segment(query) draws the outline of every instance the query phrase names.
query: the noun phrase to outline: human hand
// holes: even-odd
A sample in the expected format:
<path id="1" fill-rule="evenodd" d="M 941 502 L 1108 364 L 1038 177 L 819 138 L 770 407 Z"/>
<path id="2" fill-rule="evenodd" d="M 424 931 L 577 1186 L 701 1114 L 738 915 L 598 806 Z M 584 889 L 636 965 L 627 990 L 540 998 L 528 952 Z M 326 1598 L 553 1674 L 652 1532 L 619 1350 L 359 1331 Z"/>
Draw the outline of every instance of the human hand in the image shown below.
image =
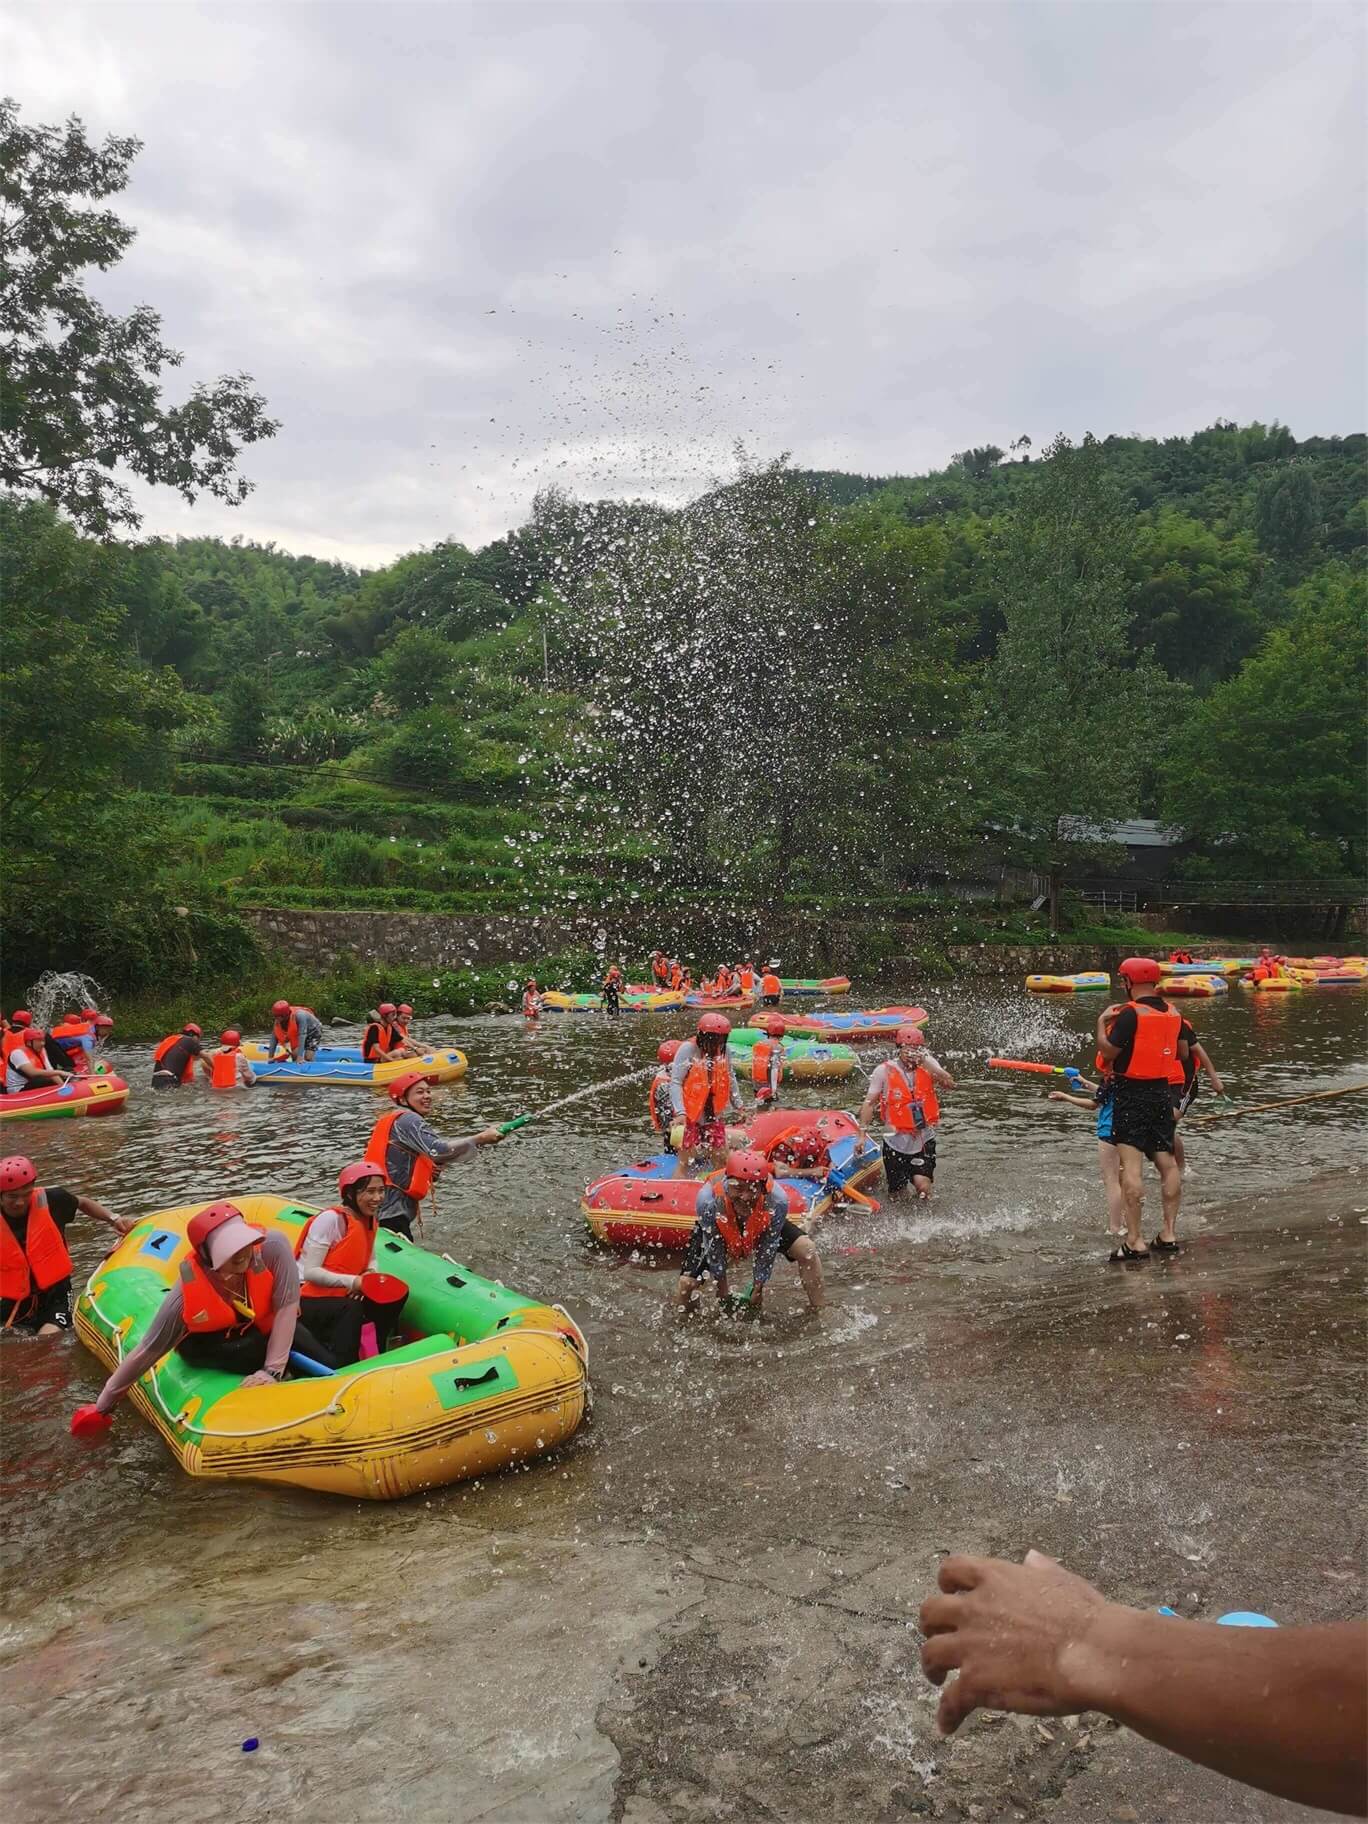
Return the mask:
<path id="1" fill-rule="evenodd" d="M 359 1300 L 363 1295 L 363 1286 L 362 1282 L 363 1276 L 357 1275 L 351 1278 L 348 1296 Z"/>
<path id="2" fill-rule="evenodd" d="M 1075 1677 L 1089 1636 L 1109 1606 L 1096 1588 L 1034 1549 L 1021 1565 L 993 1559 L 953 1555 L 942 1561 L 937 1579 L 941 1593 L 924 1601 L 919 1618 L 926 1639 L 921 1652 L 923 1669 L 934 1684 L 942 1685 L 953 1669 L 958 1675 L 944 1690 L 937 1712 L 937 1730 L 948 1736 L 978 1707 L 1037 1715 L 1068 1715 L 1090 1706 Z"/>
<path id="3" fill-rule="evenodd" d="M 243 1389 L 277 1385 L 277 1377 L 263 1368 L 246 1377 L 240 1384 Z"/>
<path id="4" fill-rule="evenodd" d="M 119 1235 L 127 1235 L 136 1225 L 138 1219 L 116 1215 L 111 1218 L 111 1225 Z"/>
<path id="5" fill-rule="evenodd" d="M 504 1136 L 497 1126 L 490 1126 L 482 1130 L 475 1136 L 477 1145 L 494 1145 L 499 1143 Z"/>

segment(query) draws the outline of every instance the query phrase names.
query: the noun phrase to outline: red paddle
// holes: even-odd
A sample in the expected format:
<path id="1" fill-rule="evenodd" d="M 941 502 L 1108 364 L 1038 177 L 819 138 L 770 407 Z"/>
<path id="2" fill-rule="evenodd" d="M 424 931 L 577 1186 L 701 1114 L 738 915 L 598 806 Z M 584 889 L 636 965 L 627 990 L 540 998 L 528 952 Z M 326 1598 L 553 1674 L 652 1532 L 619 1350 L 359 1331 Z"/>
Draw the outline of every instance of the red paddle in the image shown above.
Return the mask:
<path id="1" fill-rule="evenodd" d="M 407 1296 L 410 1289 L 407 1283 L 396 1276 L 376 1271 L 367 1271 L 361 1275 L 361 1289 L 364 1296 L 372 1302 L 381 1305 L 392 1305 L 401 1303 Z"/>
<path id="2" fill-rule="evenodd" d="M 86 1438 L 91 1438 L 101 1434 L 112 1428 L 113 1420 L 111 1415 L 100 1412 L 95 1404 L 87 1404 L 78 1408 L 72 1416 L 70 1423 L 71 1436 Z"/>

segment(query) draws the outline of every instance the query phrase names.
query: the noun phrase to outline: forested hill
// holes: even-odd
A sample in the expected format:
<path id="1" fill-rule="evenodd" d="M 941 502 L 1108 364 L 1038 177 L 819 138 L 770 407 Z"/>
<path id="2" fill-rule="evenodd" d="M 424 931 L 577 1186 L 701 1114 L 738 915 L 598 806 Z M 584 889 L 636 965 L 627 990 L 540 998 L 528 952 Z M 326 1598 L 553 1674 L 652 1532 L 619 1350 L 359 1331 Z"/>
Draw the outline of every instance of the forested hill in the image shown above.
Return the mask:
<path id="1" fill-rule="evenodd" d="M 532 909 L 669 894 L 890 904 L 991 842 L 1061 878 L 1060 817 L 1166 816 L 1213 844 L 1193 866 L 1351 879 L 1362 870 L 1366 437 L 1296 439 L 1284 426 L 1218 424 L 1189 438 L 967 449 L 933 475 L 886 478 L 756 467 L 683 509 L 541 495 L 524 526 L 477 552 L 445 540 L 372 573 L 239 540 L 98 544 L 34 503 L 2 502 L 9 559 L 6 694 L 33 712 L 5 758 L 10 939 L 27 964 L 59 947 L 137 972 L 130 920 L 154 952 L 169 900 L 195 908 L 253 901 Z M 89 893 L 75 907 L 61 885 L 77 856 Z M 63 903 L 64 932 L 24 909 Z"/>

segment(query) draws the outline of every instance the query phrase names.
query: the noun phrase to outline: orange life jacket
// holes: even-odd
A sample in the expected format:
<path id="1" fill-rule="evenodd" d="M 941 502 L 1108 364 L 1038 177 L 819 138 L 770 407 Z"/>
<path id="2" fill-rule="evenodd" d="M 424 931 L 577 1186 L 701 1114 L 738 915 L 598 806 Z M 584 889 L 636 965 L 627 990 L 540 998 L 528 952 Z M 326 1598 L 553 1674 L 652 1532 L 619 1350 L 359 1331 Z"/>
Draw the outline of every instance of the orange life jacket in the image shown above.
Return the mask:
<path id="1" fill-rule="evenodd" d="M 768 1085 L 770 1078 L 770 1061 L 775 1052 L 781 1050 L 780 1042 L 772 1039 L 764 1039 L 756 1042 L 752 1050 L 751 1067 L 751 1081 L 756 1087 Z M 782 1065 L 780 1074 L 782 1078 Z"/>
<path id="2" fill-rule="evenodd" d="M 3 1038 L 0 1042 L 0 1063 L 7 1064 L 10 1056 L 13 1051 L 23 1046 L 28 1028 L 16 1028 L 4 1031 Z"/>
<path id="3" fill-rule="evenodd" d="M 764 996 L 782 997 L 782 984 L 779 978 L 774 973 L 766 972 L 761 978 L 761 991 Z"/>
<path id="4" fill-rule="evenodd" d="M 275 1278 L 269 1268 L 255 1264 L 261 1257 L 255 1251 L 246 1275 L 245 1288 L 252 1312 L 249 1318 L 218 1288 L 193 1254 L 183 1261 L 180 1268 L 180 1287 L 183 1323 L 188 1331 L 196 1334 L 254 1328 L 266 1334 L 272 1330 L 275 1314 L 271 1304 Z"/>
<path id="5" fill-rule="evenodd" d="M 714 983 L 714 991 L 717 996 L 724 997 L 731 995 L 735 987 L 735 979 L 730 969 L 725 966 L 720 966 L 717 972 Z"/>
<path id="6" fill-rule="evenodd" d="M 59 1226 L 51 1215 L 45 1192 L 36 1184 L 30 1192 L 24 1243 L 22 1247 L 6 1219 L 0 1214 L 0 1299 L 17 1302 L 28 1298 L 35 1288 L 44 1290 L 71 1276 L 72 1262 Z"/>
<path id="7" fill-rule="evenodd" d="M 59 1047 L 67 1056 L 72 1071 L 76 1074 L 88 1074 L 90 1067 L 90 1055 L 85 1045 L 76 1042 L 68 1052 L 66 1046 L 60 1045 L 60 1041 L 67 1039 L 79 1041 L 89 1038 L 93 1040 L 95 1028 L 92 1022 L 79 1020 L 65 1021 L 49 1030 L 49 1038 L 59 1041 Z"/>
<path id="8" fill-rule="evenodd" d="M 522 1011 L 524 1016 L 530 1018 L 537 1018 L 540 1014 L 540 998 L 534 990 L 527 990 L 522 997 Z"/>
<path id="9" fill-rule="evenodd" d="M 885 1065 L 885 1085 L 881 1101 L 882 1119 L 897 1132 L 916 1133 L 934 1125 L 938 1120 L 940 1111 L 934 1080 L 923 1065 L 915 1065 L 910 1082 L 901 1065 L 891 1061 Z"/>
<path id="10" fill-rule="evenodd" d="M 731 1101 L 731 1067 L 724 1055 L 709 1061 L 700 1056 L 691 1063 L 683 1079 L 682 1094 L 686 1116 L 691 1123 L 699 1121 L 707 1113 L 709 1118 L 720 1119 Z"/>
<path id="11" fill-rule="evenodd" d="M 380 1061 L 404 1042 L 403 1031 L 395 1024 L 387 1026 L 382 1022 L 378 1026 L 376 1038 L 367 1043 L 363 1037 L 362 1055 L 364 1061 L 373 1062 Z"/>
<path id="12" fill-rule="evenodd" d="M 1177 1047 L 1181 1021 L 1181 1015 L 1171 1008 L 1160 1009 L 1133 1001 L 1127 1003 L 1137 1014 L 1137 1026 L 1130 1059 L 1124 1070 L 1118 1070 L 1116 1074 L 1127 1079 L 1172 1081 L 1171 1066 L 1177 1062 Z M 1180 1063 L 1177 1080 L 1183 1081 Z"/>
<path id="13" fill-rule="evenodd" d="M 743 995 L 749 996 L 754 992 L 755 980 L 754 971 L 744 966 L 739 973 L 739 988 Z"/>
<path id="14" fill-rule="evenodd" d="M 429 1193 L 434 1182 L 435 1172 L 434 1162 L 424 1155 L 410 1154 L 413 1163 L 408 1184 L 398 1184 L 387 1174 L 386 1163 L 392 1129 L 402 1114 L 411 1111 L 397 1109 L 378 1120 L 368 1140 L 364 1157 L 384 1175 L 387 1184 L 420 1201 Z"/>
<path id="15" fill-rule="evenodd" d="M 219 1047 L 210 1056 L 210 1076 L 211 1086 L 216 1089 L 228 1089 L 236 1087 L 238 1083 L 237 1061 L 239 1054 L 237 1047 Z"/>
<path id="16" fill-rule="evenodd" d="M 772 1218 L 767 1195 L 763 1192 L 757 1199 L 747 1219 L 743 1224 L 735 1207 L 719 1183 L 715 1183 L 715 1222 L 730 1258 L 739 1258 L 752 1252 L 759 1240 L 770 1226 Z"/>
<path id="17" fill-rule="evenodd" d="M 166 1055 L 175 1044 L 187 1035 L 178 1032 L 167 1036 L 156 1047 L 153 1055 L 154 1067 L 159 1066 Z M 188 1056 L 180 1074 L 179 1081 L 184 1084 L 191 1078 L 194 1065 L 194 1056 Z"/>
<path id="18" fill-rule="evenodd" d="M 672 991 L 677 991 L 683 986 L 684 974 L 682 967 L 677 963 L 669 970 L 669 986 Z"/>
<path id="19" fill-rule="evenodd" d="M 325 1269 L 340 1274 L 354 1276 L 365 1273 L 369 1267 L 375 1240 L 374 1232 L 351 1211 L 335 1209 L 332 1213 L 343 1215 L 347 1224 L 344 1234 L 328 1251 L 322 1263 Z M 314 1284 L 301 1279 L 301 1297 L 347 1297 L 347 1288 Z M 296 1258 L 301 1258 L 307 1236 L 318 1216 L 313 1216 L 299 1235 L 295 1250 Z"/>
<path id="20" fill-rule="evenodd" d="M 659 1133 L 665 1130 L 659 1114 L 657 1104 L 661 1089 L 668 1086 L 670 1081 L 670 1069 L 666 1067 L 657 1071 L 651 1083 L 648 1100 L 649 1116 L 653 1129 Z"/>
<path id="21" fill-rule="evenodd" d="M 299 1044 L 299 1025 L 296 1011 L 292 1009 L 286 1021 L 276 1020 L 273 1027 L 273 1035 L 277 1044 L 287 1047 L 291 1053 L 297 1051 Z"/>
<path id="22" fill-rule="evenodd" d="M 663 987 L 668 983 L 668 966 L 663 957 L 655 957 L 652 962 L 652 969 L 653 979 Z"/>

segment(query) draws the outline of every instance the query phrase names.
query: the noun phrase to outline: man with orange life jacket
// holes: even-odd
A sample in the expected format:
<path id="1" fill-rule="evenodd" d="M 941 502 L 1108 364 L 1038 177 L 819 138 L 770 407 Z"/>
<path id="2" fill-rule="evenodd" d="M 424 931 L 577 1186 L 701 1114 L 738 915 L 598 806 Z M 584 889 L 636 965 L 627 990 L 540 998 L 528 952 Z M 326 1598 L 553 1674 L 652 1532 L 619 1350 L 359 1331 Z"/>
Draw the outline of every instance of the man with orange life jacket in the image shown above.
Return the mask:
<path id="1" fill-rule="evenodd" d="M 401 1074 L 387 1088 L 396 1109 L 376 1122 L 366 1146 L 366 1157 L 383 1171 L 386 1188 L 379 1215 L 380 1225 L 412 1238 L 412 1223 L 418 1215 L 422 1198 L 431 1190 L 437 1174 L 447 1166 L 472 1157 L 479 1147 L 498 1144 L 502 1136 L 497 1126 L 489 1126 L 469 1138 L 449 1140 L 438 1134 L 426 1120 L 432 1106 L 432 1081 L 419 1071 Z"/>
<path id="2" fill-rule="evenodd" d="M 673 1119 L 685 1124 L 675 1176 L 686 1177 L 699 1152 L 707 1150 L 712 1171 L 720 1168 L 727 1144 L 726 1116 L 729 1109 L 741 1107 L 739 1087 L 727 1052 L 730 1023 L 722 1013 L 707 1012 L 699 1018 L 695 1038 L 682 1043 L 671 1065 L 671 1102 Z"/>
<path id="3" fill-rule="evenodd" d="M 394 1003 L 386 1001 L 379 1004 L 376 1020 L 368 1024 L 362 1037 L 361 1050 L 363 1061 L 375 1063 L 391 1058 L 411 1055 L 413 1049 L 408 1045 L 399 1022 L 398 1009 Z"/>
<path id="4" fill-rule="evenodd" d="M 764 1037 L 756 1042 L 751 1052 L 751 1082 L 758 1108 L 776 1100 L 783 1075 L 785 1021 L 779 1016 L 771 1016 L 763 1022 Z"/>
<path id="5" fill-rule="evenodd" d="M 954 1079 L 926 1049 L 923 1031 L 914 1025 L 903 1025 L 895 1031 L 896 1056 L 874 1069 L 858 1117 L 861 1127 L 868 1125 L 876 1108 L 887 1131 L 881 1143 L 889 1195 L 896 1195 L 909 1184 L 923 1200 L 932 1194 L 937 1158 L 937 1134 L 940 1112 L 937 1088 L 954 1089 Z"/>
<path id="6" fill-rule="evenodd" d="M 203 1050 L 202 1029 L 197 1023 L 188 1022 L 178 1034 L 170 1035 L 163 1039 L 154 1050 L 153 1062 L 152 1087 L 160 1089 L 177 1089 L 191 1080 L 196 1060 L 202 1057 Z"/>
<path id="7" fill-rule="evenodd" d="M 669 968 L 668 961 L 661 950 L 657 949 L 652 952 L 651 959 L 651 973 L 653 982 L 658 989 L 663 990 L 668 988 Z"/>
<path id="8" fill-rule="evenodd" d="M 737 990 L 735 973 L 728 964 L 722 963 L 718 965 L 714 981 L 714 993 L 719 998 L 726 998 L 735 994 Z"/>
<path id="9" fill-rule="evenodd" d="M 728 1152 L 723 1171 L 701 1187 L 696 1200 L 694 1225 L 688 1241 L 674 1300 L 680 1310 L 690 1310 L 705 1277 L 713 1277 L 719 1302 L 729 1297 L 728 1272 L 731 1261 L 752 1256 L 752 1284 L 746 1301 L 754 1314 L 760 1314 L 765 1288 L 780 1252 L 796 1266 L 811 1309 L 816 1313 L 824 1308 L 825 1296 L 819 1259 L 813 1240 L 789 1219 L 787 1199 L 774 1185 L 770 1165 L 764 1154 L 749 1148 Z"/>
<path id="10" fill-rule="evenodd" d="M 236 1205 L 224 1200 L 200 1210 L 185 1227 L 190 1251 L 181 1263 L 177 1282 L 166 1292 L 139 1345 L 128 1354 L 105 1383 L 92 1408 L 81 1408 L 80 1418 L 96 1412 L 106 1419 L 127 1389 L 173 1349 L 193 1364 L 244 1375 L 243 1387 L 266 1386 L 283 1379 L 292 1349 L 331 1369 L 340 1365 L 325 1344 L 300 1322 L 300 1278 L 293 1250 L 284 1232 L 255 1228 Z"/>
<path id="11" fill-rule="evenodd" d="M 61 1186 L 44 1188 L 37 1183 L 36 1169 L 29 1158 L 18 1155 L 0 1159 L 0 1329 L 13 1328 L 45 1336 L 71 1328 L 70 1298 L 72 1263 L 66 1244 L 65 1230 L 78 1213 L 103 1222 L 121 1236 L 133 1227 L 135 1219 L 119 1217 L 93 1198 L 79 1195 Z"/>
<path id="12" fill-rule="evenodd" d="M 293 1006 L 283 998 L 272 1005 L 273 1027 L 268 1043 L 268 1061 L 274 1061 L 278 1047 L 291 1062 L 312 1062 L 323 1039 L 322 1023 L 312 1009 L 302 1006 Z"/>
<path id="13" fill-rule="evenodd" d="M 679 1051 L 681 1042 L 677 1040 L 668 1040 L 658 1046 L 657 1059 L 660 1066 L 651 1083 L 648 1104 L 649 1115 L 652 1127 L 660 1136 L 665 1150 L 672 1150 L 671 1133 L 674 1118 L 670 1085 L 670 1067 Z"/>
<path id="14" fill-rule="evenodd" d="M 757 980 L 756 966 L 752 960 L 748 960 L 738 969 L 738 991 L 744 998 L 752 998 L 755 992 Z"/>
<path id="15" fill-rule="evenodd" d="M 211 1087 L 217 1090 L 253 1086 L 256 1081 L 255 1073 L 242 1051 L 242 1036 L 238 1029 L 226 1029 L 221 1033 L 219 1046 L 210 1054 L 208 1062 Z"/>
<path id="16" fill-rule="evenodd" d="M 4 1081 L 4 1094 L 11 1095 L 64 1082 L 66 1078 L 64 1072 L 50 1068 L 45 1044 L 46 1034 L 41 1028 L 31 1025 L 23 1030 L 22 1043 L 10 1050 L 5 1064 Z"/>
<path id="17" fill-rule="evenodd" d="M 417 1048 L 414 1042 L 410 1040 L 409 1031 L 414 1015 L 413 1006 L 407 1003 L 400 1003 L 397 1009 L 396 1024 L 403 1042 L 412 1052 Z"/>
<path id="18" fill-rule="evenodd" d="M 17 1009 L 5 1025 L 3 1036 L 0 1040 L 0 1062 L 7 1064 L 12 1051 L 23 1045 L 24 1033 L 33 1026 L 32 1014 L 26 1009 Z"/>
<path id="19" fill-rule="evenodd" d="M 1131 957 L 1122 962 L 1118 971 L 1129 998 L 1111 1020 L 1105 1010 L 1097 1022 L 1098 1055 L 1114 1081 L 1112 1136 L 1117 1149 L 1126 1234 L 1109 1259 L 1116 1263 L 1149 1259 L 1151 1250 L 1145 1246 L 1142 1231 L 1143 1203 L 1142 1169 L 1145 1157 L 1152 1159 L 1160 1176 L 1164 1223 L 1152 1247 L 1162 1253 L 1177 1252 L 1175 1225 L 1181 1199 L 1182 1179 L 1175 1156 L 1175 1113 L 1172 1090 L 1175 1065 L 1186 1066 L 1190 1047 L 1181 1032 L 1183 1018 L 1154 991 L 1163 976 L 1161 965 L 1151 958 Z"/>
<path id="20" fill-rule="evenodd" d="M 782 983 L 777 974 L 777 964 L 769 963 L 760 978 L 760 1002 L 761 1006 L 777 1007 L 781 1004 L 783 993 Z"/>
<path id="21" fill-rule="evenodd" d="M 403 1309 L 404 1298 L 383 1304 L 367 1299 L 363 1282 L 367 1273 L 378 1271 L 375 1253 L 378 1234 L 378 1216 L 386 1187 L 383 1173 L 373 1161 L 365 1160 L 344 1166 L 338 1175 L 339 1203 L 312 1216 L 295 1245 L 301 1276 L 301 1310 L 310 1332 L 326 1344 L 340 1363 L 350 1363 L 384 1349 Z"/>
<path id="22" fill-rule="evenodd" d="M 49 1055 L 60 1054 L 67 1069 L 78 1075 L 88 1074 L 95 1040 L 94 1009 L 87 1014 L 72 1010 L 64 1013 L 60 1021 L 48 1029 L 47 1039 Z"/>
<path id="23" fill-rule="evenodd" d="M 679 959 L 675 958 L 670 961 L 668 975 L 668 987 L 671 992 L 684 992 L 685 972 Z"/>

